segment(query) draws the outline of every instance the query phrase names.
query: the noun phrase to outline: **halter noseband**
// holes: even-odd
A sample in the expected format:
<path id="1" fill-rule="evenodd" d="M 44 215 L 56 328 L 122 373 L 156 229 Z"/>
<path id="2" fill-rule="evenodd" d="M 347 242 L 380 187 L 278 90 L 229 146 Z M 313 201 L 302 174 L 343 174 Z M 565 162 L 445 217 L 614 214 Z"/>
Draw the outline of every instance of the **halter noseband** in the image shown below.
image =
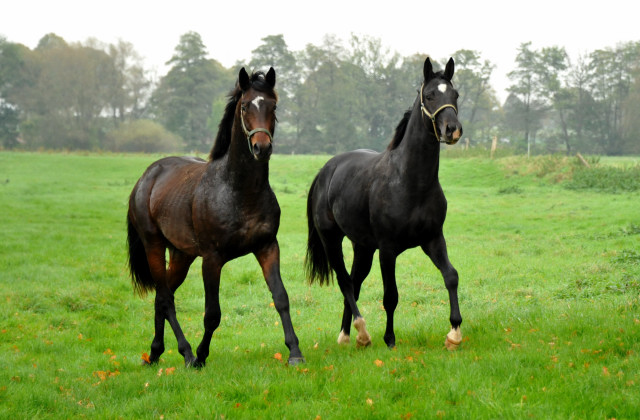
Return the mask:
<path id="1" fill-rule="evenodd" d="M 262 132 L 266 133 L 269 138 L 269 143 L 272 144 L 272 135 L 268 129 L 264 128 L 256 128 L 250 131 L 246 127 L 244 119 L 244 114 L 245 110 L 241 108 L 241 116 L 240 118 L 243 131 L 247 138 L 248 144 L 249 149 L 251 154 L 255 159 L 255 156 L 253 152 L 253 148 L 251 142 L 251 137 L 258 132 Z"/>
<path id="2" fill-rule="evenodd" d="M 436 139 L 440 143 L 446 143 L 446 141 L 442 141 L 439 136 L 436 124 L 436 118 L 437 114 L 446 108 L 452 108 L 457 115 L 458 113 L 457 108 L 452 104 L 447 104 L 443 105 L 436 110 L 433 114 L 429 113 L 424 104 L 423 97 L 423 93 L 424 83 L 421 85 L 420 94 L 421 110 L 423 114 L 427 116 L 432 122 Z"/>

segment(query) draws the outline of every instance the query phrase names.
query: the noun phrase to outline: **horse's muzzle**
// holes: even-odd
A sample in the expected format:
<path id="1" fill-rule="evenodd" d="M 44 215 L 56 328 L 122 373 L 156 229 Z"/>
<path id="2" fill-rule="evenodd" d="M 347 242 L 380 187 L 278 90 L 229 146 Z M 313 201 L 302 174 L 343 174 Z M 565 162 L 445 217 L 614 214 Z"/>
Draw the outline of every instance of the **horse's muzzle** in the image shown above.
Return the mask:
<path id="1" fill-rule="evenodd" d="M 268 160 L 272 153 L 273 148 L 271 140 L 266 140 L 268 141 L 257 142 L 252 145 L 252 153 L 255 160 L 261 161 Z"/>
<path id="2" fill-rule="evenodd" d="M 454 122 L 447 122 L 446 125 L 444 135 L 445 143 L 450 145 L 454 145 L 459 141 L 462 136 L 463 130 L 461 124 L 456 121 Z"/>

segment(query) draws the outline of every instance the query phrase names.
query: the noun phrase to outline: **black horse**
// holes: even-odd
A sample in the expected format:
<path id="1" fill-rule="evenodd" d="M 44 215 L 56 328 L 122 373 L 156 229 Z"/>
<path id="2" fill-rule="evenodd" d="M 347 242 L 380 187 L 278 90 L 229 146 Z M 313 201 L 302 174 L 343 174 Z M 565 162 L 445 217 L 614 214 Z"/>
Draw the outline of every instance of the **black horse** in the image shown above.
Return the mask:
<path id="1" fill-rule="evenodd" d="M 272 150 L 272 136 L 275 127 L 277 94 L 274 90 L 276 75 L 272 67 L 266 74 L 258 73 L 249 76 L 243 67 L 239 73 L 238 83 L 230 95 L 208 162 L 191 157 L 168 157 L 152 163 L 136 184 L 130 196 L 128 216 L 129 265 L 135 289 L 142 294 L 155 288 L 155 334 L 148 363 L 157 362 L 164 349 L 164 320 L 169 322 L 178 341 L 178 348 L 188 366 L 203 366 L 209 353 L 211 337 L 221 320 L 219 289 L 221 269 L 226 262 L 252 252 L 259 262 L 284 328 L 285 342 L 290 351 L 289 364 L 304 361 L 290 318 L 288 297 L 280 275 L 280 252 L 276 236 L 279 226 L 280 208 L 269 183 L 269 160 Z M 202 270 L 205 292 L 204 334 L 195 356 L 177 321 L 174 300 L 174 292 L 184 281 L 190 266 L 197 256 L 202 256 Z M 168 248 L 170 257 L 167 269 L 165 253 Z"/>
<path id="2" fill-rule="evenodd" d="M 374 253 L 378 249 L 384 288 L 383 304 L 388 316 L 384 340 L 389 347 L 395 347 L 394 312 L 399 301 L 395 275 L 395 265 L 398 255 L 407 249 L 420 246 L 442 273 L 449 294 L 451 330 L 448 334 L 445 343 L 450 350 L 456 348 L 461 342 L 460 326 L 462 319 L 459 311 L 457 294 L 458 274 L 449 260 L 442 228 L 445 220 L 447 203 L 438 179 L 440 143 L 455 144 L 462 136 L 462 127 L 457 118 L 457 93 L 451 82 L 454 72 L 454 61 L 450 59 L 443 72 L 434 73 L 428 57 L 423 67 L 424 81 L 412 108 L 405 113 L 388 148 L 382 153 L 365 150 L 357 150 L 336 156 L 327 162 L 312 183 L 307 201 L 308 241 L 305 264 L 309 282 L 329 283 L 334 271 L 344 299 L 344 308 L 339 343 L 349 343 L 351 317 L 358 332 L 356 343 L 361 346 L 370 345 L 371 339 L 357 305 L 362 283 L 370 271 Z M 345 235 L 353 243 L 354 255 L 351 273 L 347 272 L 343 259 L 342 242 Z"/>

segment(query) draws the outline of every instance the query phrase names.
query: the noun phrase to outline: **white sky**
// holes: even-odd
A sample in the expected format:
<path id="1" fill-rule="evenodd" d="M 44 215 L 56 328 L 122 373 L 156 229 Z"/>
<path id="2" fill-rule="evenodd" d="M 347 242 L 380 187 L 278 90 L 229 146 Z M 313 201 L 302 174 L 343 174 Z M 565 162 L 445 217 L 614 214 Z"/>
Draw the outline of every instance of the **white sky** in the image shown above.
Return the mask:
<path id="1" fill-rule="evenodd" d="M 470 0 L 374 1 L 326 0 L 309 3 L 303 0 L 182 0 L 177 2 L 140 0 L 113 0 L 101 2 L 82 0 L 12 0 L 0 5 L 0 33 L 11 42 L 21 43 L 33 49 L 45 34 L 52 32 L 70 42 L 84 42 L 90 37 L 106 43 L 115 43 L 120 39 L 131 43 L 144 60 L 145 66 L 161 76 L 166 72 L 164 64 L 172 55 L 181 35 L 189 31 L 199 32 L 211 58 L 230 68 L 238 60 L 249 61 L 252 50 L 259 46 L 264 36 L 282 34 L 291 51 L 301 50 L 308 44 L 320 45 L 326 34 L 334 34 L 346 41 L 351 33 L 379 38 L 384 46 L 405 56 L 417 53 L 429 54 L 438 61 L 459 49 L 474 49 L 497 66 L 492 81 L 501 100 L 506 98 L 504 90 L 509 84 L 506 74 L 513 69 L 517 48 L 523 42 L 531 41 L 534 49 L 550 46 L 564 46 L 572 59 L 600 48 L 613 47 L 619 42 L 640 41 L 640 4 L 634 0 L 582 1 L 547 0 L 523 1 Z"/>

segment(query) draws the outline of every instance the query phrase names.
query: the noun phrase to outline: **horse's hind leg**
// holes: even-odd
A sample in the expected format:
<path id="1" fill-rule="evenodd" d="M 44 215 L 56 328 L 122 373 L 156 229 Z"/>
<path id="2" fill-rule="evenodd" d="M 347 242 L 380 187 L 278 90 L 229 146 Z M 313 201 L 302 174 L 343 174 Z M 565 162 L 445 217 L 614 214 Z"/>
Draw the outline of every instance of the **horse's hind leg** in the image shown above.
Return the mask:
<path id="1" fill-rule="evenodd" d="M 449 261 L 446 244 L 444 236 L 439 236 L 422 247 L 424 251 L 431 259 L 434 264 L 440 271 L 443 276 L 445 284 L 449 294 L 450 306 L 450 315 L 451 331 L 447 334 L 445 342 L 447 349 L 454 350 L 458 347 L 462 340 L 462 336 L 460 326 L 462 322 L 462 318 L 459 310 L 457 290 L 458 284 L 458 275 L 457 271 Z"/>
<path id="2" fill-rule="evenodd" d="M 147 250 L 147 256 L 151 273 L 156 282 L 155 315 L 155 335 L 151 347 L 150 363 L 156 362 L 164 351 L 164 323 L 166 318 L 172 328 L 178 342 L 178 349 L 180 353 L 185 359 L 185 365 L 191 365 L 195 359 L 190 345 L 186 339 L 177 320 L 174 299 L 174 294 L 169 282 L 169 276 L 166 269 L 165 246 L 161 245 L 150 246 Z"/>
<path id="3" fill-rule="evenodd" d="M 168 281 L 168 285 L 173 294 L 177 290 L 184 281 L 188 273 L 190 266 L 196 258 L 186 254 L 174 248 L 170 248 L 170 257 L 169 268 L 167 276 Z"/>
<path id="4" fill-rule="evenodd" d="M 349 307 L 353 316 L 353 324 L 358 332 L 356 342 L 358 346 L 367 346 L 371 344 L 371 338 L 366 329 L 366 323 L 357 306 L 356 301 L 353 282 L 346 269 L 344 262 L 342 248 L 342 241 L 343 235 L 335 235 L 325 243 L 325 248 L 330 265 L 335 272 L 340 289 L 344 297 L 345 302 Z M 345 339 L 345 334 L 342 330 L 338 338 L 338 342 L 342 344 L 348 342 L 348 337 Z M 330 235 L 325 235 L 326 239 Z"/>
<path id="5" fill-rule="evenodd" d="M 354 244 L 354 258 L 350 276 L 353 286 L 354 298 L 356 302 L 358 301 L 361 288 L 363 282 L 371 270 L 372 263 L 375 250 Z M 338 341 L 341 344 L 346 344 L 350 342 L 350 334 L 351 322 L 353 314 L 345 297 L 344 304 L 344 308 L 342 322 L 342 326 Z"/>

